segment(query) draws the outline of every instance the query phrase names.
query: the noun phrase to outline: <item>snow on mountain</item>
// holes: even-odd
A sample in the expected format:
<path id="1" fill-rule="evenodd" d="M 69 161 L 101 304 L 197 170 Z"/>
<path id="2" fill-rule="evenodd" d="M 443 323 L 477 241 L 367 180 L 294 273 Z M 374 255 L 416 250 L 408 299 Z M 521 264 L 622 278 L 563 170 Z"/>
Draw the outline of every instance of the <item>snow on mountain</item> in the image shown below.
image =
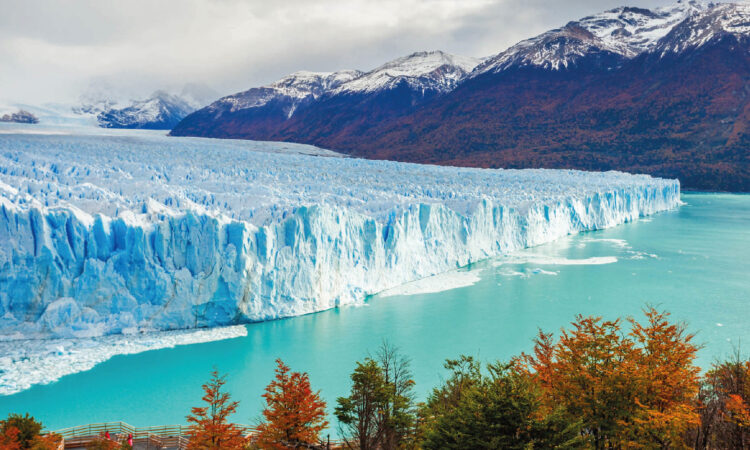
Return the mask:
<path id="1" fill-rule="evenodd" d="M 480 63 L 480 59 L 449 54 L 441 51 L 431 51 L 429 52 L 417 52 L 410 55 L 393 60 L 342 85 L 333 91 L 333 94 L 348 93 L 370 93 L 382 90 L 391 89 L 404 81 L 413 89 L 420 90 L 430 90 L 442 93 L 450 92 L 458 83 Z"/>
<path id="2" fill-rule="evenodd" d="M 107 128 L 169 129 L 171 129 L 196 108 L 182 98 L 163 91 L 157 91 L 148 99 L 134 102 L 128 106 L 120 108 L 116 107 L 106 107 L 96 115 L 99 126 Z"/>
<path id="3" fill-rule="evenodd" d="M 201 83 L 189 83 L 184 86 L 179 93 L 169 92 L 165 90 L 158 90 L 145 99 L 133 100 L 115 88 L 107 84 L 92 85 L 79 99 L 79 104 L 72 108 L 73 112 L 80 116 L 88 116 L 94 118 L 100 127 L 111 128 L 170 129 L 188 114 L 211 103 L 219 96 L 214 90 Z"/>
<path id="4" fill-rule="evenodd" d="M 676 206 L 679 202 L 679 182 L 615 172 L 591 173 L 566 170 L 496 170 L 447 167 L 307 155 L 311 146 L 277 143 L 177 138 L 139 133 L 102 136 L 50 135 L 0 135 L 0 308 L 0 339 L 95 336 L 115 333 L 214 326 L 287 317 L 363 301 L 367 295 L 503 253 L 547 242 L 568 234 L 612 226 Z"/>
<path id="5" fill-rule="evenodd" d="M 299 71 L 285 77 L 269 85 L 263 87 L 253 88 L 243 92 L 225 97 L 210 105 L 208 109 L 219 114 L 226 110 L 232 112 L 244 109 L 260 108 L 274 101 L 280 104 L 287 118 L 292 116 L 294 112 L 300 104 L 316 100 L 322 95 L 361 75 L 360 71 L 346 70 L 338 72 L 319 72 Z"/>
<path id="6" fill-rule="evenodd" d="M 688 49 L 701 47 L 710 41 L 728 36 L 741 37 L 748 37 L 750 33 L 750 4 L 744 3 L 719 4 L 692 16 L 674 28 L 659 44 L 655 52 L 663 56 L 669 53 L 681 53 Z"/>
<path id="7" fill-rule="evenodd" d="M 686 19 L 712 6 L 696 0 L 680 0 L 676 4 L 651 10 L 631 7 L 620 7 L 597 14 L 569 23 L 561 28 L 551 30 L 533 38 L 522 41 L 496 56 L 489 58 L 477 68 L 476 74 L 491 72 L 496 73 L 512 67 L 526 67 L 531 66 L 554 70 L 559 70 L 574 65 L 582 58 L 598 54 L 618 58 L 632 58 L 646 51 L 653 49 L 658 41 L 669 33 L 673 27 Z"/>
<path id="8" fill-rule="evenodd" d="M 391 89 L 404 82 L 413 90 L 443 93 L 448 92 L 479 63 L 479 59 L 452 55 L 439 51 L 415 53 L 389 62 L 369 72 L 350 70 L 335 72 L 312 72 L 302 71 L 294 73 L 266 86 L 250 89 L 241 93 L 227 96 L 210 105 L 206 110 L 216 117 L 220 117 L 223 113 L 267 107 L 282 108 L 285 118 L 289 119 L 300 106 L 309 104 L 323 97 L 355 93 L 368 94 Z"/>

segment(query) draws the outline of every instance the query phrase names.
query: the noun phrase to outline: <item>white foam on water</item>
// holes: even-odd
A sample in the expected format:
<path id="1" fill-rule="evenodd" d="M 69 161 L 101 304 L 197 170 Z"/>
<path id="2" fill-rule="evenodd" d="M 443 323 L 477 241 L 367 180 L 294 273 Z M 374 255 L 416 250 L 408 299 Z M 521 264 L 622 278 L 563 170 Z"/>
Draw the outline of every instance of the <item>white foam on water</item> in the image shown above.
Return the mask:
<path id="1" fill-rule="evenodd" d="M 27 389 L 33 385 L 51 383 L 66 375 L 88 370 L 114 356 L 139 353 L 146 351 L 246 336 L 248 331 L 244 325 L 203 329 L 183 330 L 108 336 L 92 338 L 72 339 L 46 339 L 19 341 L 0 341 L 0 395 L 9 395 Z"/>
<path id="2" fill-rule="evenodd" d="M 453 271 L 425 278 L 396 287 L 382 292 L 377 295 L 381 297 L 403 296 L 434 293 L 470 286 L 476 283 L 481 279 L 476 271 Z"/>
<path id="3" fill-rule="evenodd" d="M 616 256 L 601 256 L 578 259 L 574 259 L 558 256 L 538 254 L 530 254 L 518 253 L 516 254 L 499 258 L 491 263 L 496 267 L 509 264 L 525 264 L 548 265 L 574 266 L 587 265 L 599 265 L 616 263 L 618 260 Z"/>
<path id="4" fill-rule="evenodd" d="M 625 249 L 631 248 L 629 244 L 625 239 L 609 238 L 584 238 L 580 240 L 583 243 L 600 242 L 610 244 L 616 248 Z"/>

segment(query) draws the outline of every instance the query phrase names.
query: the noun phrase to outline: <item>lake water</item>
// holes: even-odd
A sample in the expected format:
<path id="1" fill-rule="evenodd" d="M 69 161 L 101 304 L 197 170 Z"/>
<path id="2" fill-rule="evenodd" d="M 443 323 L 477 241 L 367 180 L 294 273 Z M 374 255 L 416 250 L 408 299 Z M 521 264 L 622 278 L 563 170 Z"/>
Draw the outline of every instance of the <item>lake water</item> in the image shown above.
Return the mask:
<path id="1" fill-rule="evenodd" d="M 715 358 L 726 356 L 738 345 L 743 350 L 750 346 L 750 195 L 684 194 L 684 207 L 612 229 L 573 236 L 508 257 L 474 264 L 458 279 L 477 278 L 475 284 L 442 292 L 371 297 L 365 306 L 338 309 L 303 317 L 249 325 L 247 337 L 115 357 L 89 371 L 63 377 L 57 382 L 0 398 L 0 418 L 11 412 L 29 412 L 51 429 L 87 423 L 121 420 L 139 426 L 182 423 L 191 406 L 200 405 L 201 387 L 213 366 L 228 374 L 228 389 L 241 406 L 233 421 L 252 425 L 261 411 L 263 387 L 272 379 L 275 358 L 280 357 L 295 370 L 308 371 L 312 383 L 332 408 L 336 398 L 349 390 L 349 375 L 356 361 L 375 351 L 383 339 L 387 339 L 411 358 L 420 400 L 441 380 L 443 360 L 462 354 L 476 355 L 485 360 L 504 359 L 530 349 L 538 328 L 556 332 L 580 314 L 614 317 L 632 315 L 641 318 L 641 308 L 648 303 L 672 312 L 674 318 L 686 321 L 704 347 L 698 356 L 701 367 L 708 367 Z"/>

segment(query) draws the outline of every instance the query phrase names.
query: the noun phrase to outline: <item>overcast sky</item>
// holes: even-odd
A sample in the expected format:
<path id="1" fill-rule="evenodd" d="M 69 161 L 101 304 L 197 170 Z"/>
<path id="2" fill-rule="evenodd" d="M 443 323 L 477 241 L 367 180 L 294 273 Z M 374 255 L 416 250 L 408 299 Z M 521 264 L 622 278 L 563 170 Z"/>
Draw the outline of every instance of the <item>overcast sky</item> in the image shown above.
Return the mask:
<path id="1" fill-rule="evenodd" d="M 583 16 L 621 5 L 652 7 L 673 3 L 665 0 L 374 0 L 123 0 L 119 1 L 91 0 L 0 0 L 0 101 L 28 103 L 72 102 L 93 85 L 131 96 L 144 96 L 159 88 L 176 89 L 188 82 L 204 83 L 223 95 L 267 83 L 297 70 L 330 71 L 350 68 L 369 70 L 393 58 L 421 50 L 440 50 L 472 56 L 496 54 L 514 43 Z"/>

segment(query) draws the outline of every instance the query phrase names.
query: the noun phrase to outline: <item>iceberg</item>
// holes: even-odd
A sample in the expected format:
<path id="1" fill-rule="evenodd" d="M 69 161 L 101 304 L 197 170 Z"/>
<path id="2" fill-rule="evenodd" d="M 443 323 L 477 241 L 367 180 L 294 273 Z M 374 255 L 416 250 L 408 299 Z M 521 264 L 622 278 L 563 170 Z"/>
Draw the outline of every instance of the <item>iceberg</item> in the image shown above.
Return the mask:
<path id="1" fill-rule="evenodd" d="M 568 170 L 508 170 L 446 167 L 348 158 L 312 146 L 284 143 L 178 138 L 134 131 L 107 135 L 0 133 L 0 340 L 39 338 L 91 338 L 103 335 L 225 326 L 294 316 L 362 302 L 369 295 L 482 260 L 554 240 L 569 234 L 613 226 L 680 205 L 679 181 L 616 172 L 596 173 Z"/>

